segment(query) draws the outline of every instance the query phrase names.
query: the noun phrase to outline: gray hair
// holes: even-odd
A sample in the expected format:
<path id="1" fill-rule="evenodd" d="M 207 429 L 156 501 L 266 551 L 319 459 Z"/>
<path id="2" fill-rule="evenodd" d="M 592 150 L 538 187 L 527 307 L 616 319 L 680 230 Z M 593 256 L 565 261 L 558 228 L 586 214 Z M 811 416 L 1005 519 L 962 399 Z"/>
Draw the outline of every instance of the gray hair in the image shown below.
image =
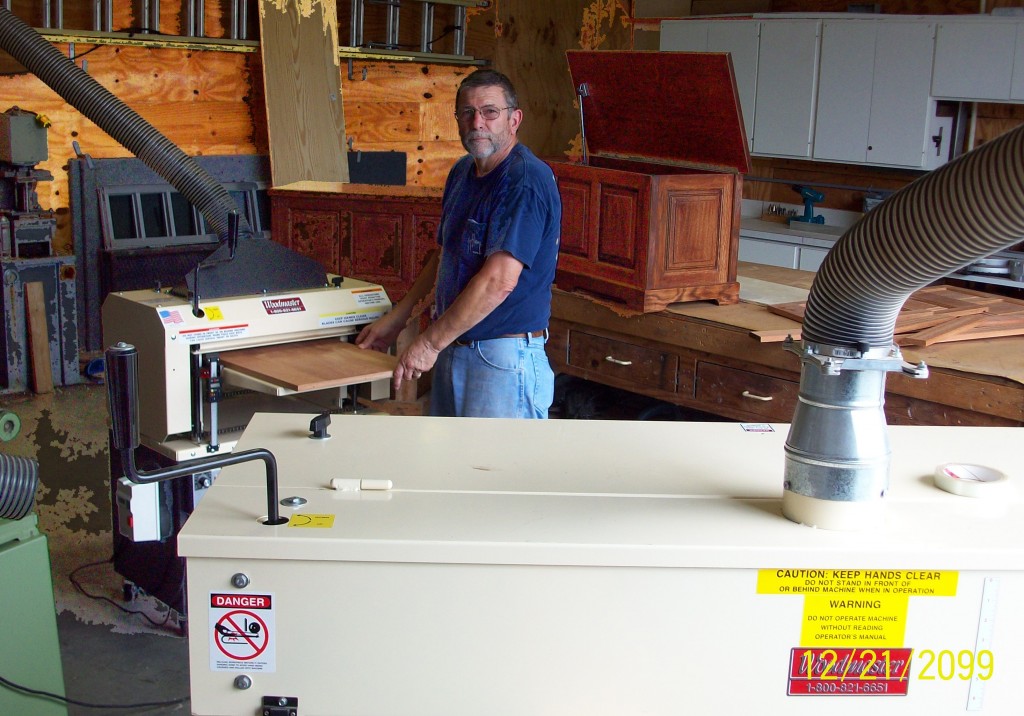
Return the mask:
<path id="1" fill-rule="evenodd" d="M 457 91 L 456 100 L 456 107 L 464 90 L 474 88 L 498 86 L 503 90 L 506 103 L 509 108 L 518 108 L 518 101 L 515 88 L 507 76 L 498 71 L 490 69 L 477 69 L 464 78 Z"/>

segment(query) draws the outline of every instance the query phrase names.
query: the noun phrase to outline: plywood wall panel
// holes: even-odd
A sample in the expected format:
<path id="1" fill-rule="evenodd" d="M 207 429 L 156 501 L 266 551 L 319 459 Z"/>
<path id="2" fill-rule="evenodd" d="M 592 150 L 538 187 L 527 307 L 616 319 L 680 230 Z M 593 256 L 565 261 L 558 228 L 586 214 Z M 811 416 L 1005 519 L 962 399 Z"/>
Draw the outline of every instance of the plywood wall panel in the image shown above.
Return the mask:
<path id="1" fill-rule="evenodd" d="M 212 102 L 192 103 L 191 111 L 183 113 L 181 104 L 173 102 L 151 102 L 137 109 L 140 115 L 155 127 L 161 127 L 164 135 L 187 154 L 193 155 L 225 153 L 221 150 L 237 147 L 247 141 L 251 133 L 251 122 L 248 108 L 237 102 Z"/>
<path id="2" fill-rule="evenodd" d="M 353 148 L 368 151 L 402 151 L 407 153 L 407 183 L 411 185 L 441 187 L 454 160 L 463 154 L 453 113 L 458 84 L 473 68 L 412 63 L 354 62 L 350 80 L 346 62 L 341 65 L 342 91 L 345 105 L 346 135 L 353 140 Z"/>
<path id="3" fill-rule="evenodd" d="M 367 103 L 387 101 L 412 102 L 423 104 L 448 103 L 453 107 L 454 94 L 461 79 L 473 69 L 457 66 L 432 65 L 416 63 L 353 62 L 352 78 L 348 78 L 348 67 L 346 63 L 341 64 L 341 81 L 343 97 L 347 103 Z"/>
<path id="4" fill-rule="evenodd" d="M 90 76 L 130 107 L 189 154 L 256 154 L 251 111 L 244 98 L 251 93 L 246 57 L 237 53 L 194 52 L 128 47 L 103 46 L 85 57 Z M 52 123 L 47 135 L 49 158 L 38 167 L 53 173 L 53 181 L 39 183 L 37 190 L 40 206 L 57 212 L 58 223 L 55 247 L 58 253 L 68 254 L 73 252 L 68 218 L 68 187 L 67 160 L 74 155 L 71 143 L 77 139 L 83 151 L 96 158 L 132 156 L 128 150 L 85 117 L 33 74 L 0 76 L 0 112 L 15 105 L 47 116 Z M 77 44 L 76 51 L 79 56 L 90 47 Z M 68 45 L 58 44 L 56 48 L 66 55 Z"/>
<path id="5" fill-rule="evenodd" d="M 459 141 L 458 125 L 453 112 L 454 100 L 451 105 L 440 105 L 436 103 L 420 106 L 421 137 L 427 141 Z"/>
<path id="6" fill-rule="evenodd" d="M 420 104 L 412 102 L 384 102 L 374 103 L 346 104 L 346 115 L 349 119 L 346 126 L 348 136 L 359 138 L 360 142 L 376 142 L 417 140 L 422 136 L 420 124 Z"/>
<path id="7" fill-rule="evenodd" d="M 202 101 L 222 101 L 240 102 L 249 90 L 249 79 L 245 70 L 246 64 L 245 57 L 242 53 L 194 52 L 165 49 L 101 46 L 87 57 L 90 75 L 122 100 L 132 106 L 158 98 L 163 101 L 187 102 Z"/>
<path id="8" fill-rule="evenodd" d="M 566 49 L 629 49 L 631 42 L 630 3 L 625 0 L 565 0 L 555 3 L 540 3 L 523 0 L 509 0 L 492 4 L 492 11 L 472 18 L 470 28 L 474 38 L 481 38 L 472 27 L 476 21 L 491 29 L 494 37 L 494 67 L 508 74 L 517 88 L 525 117 L 519 136 L 537 155 L 559 157 L 571 151 L 579 131 L 575 94 L 565 58 Z"/>

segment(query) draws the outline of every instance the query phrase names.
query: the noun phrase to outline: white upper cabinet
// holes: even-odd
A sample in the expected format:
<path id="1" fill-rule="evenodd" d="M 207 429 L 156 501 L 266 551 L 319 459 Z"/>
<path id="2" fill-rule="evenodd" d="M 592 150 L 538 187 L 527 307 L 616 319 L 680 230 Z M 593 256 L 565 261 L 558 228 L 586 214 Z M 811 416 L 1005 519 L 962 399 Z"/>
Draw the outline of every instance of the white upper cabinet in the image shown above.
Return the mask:
<path id="1" fill-rule="evenodd" d="M 814 159 L 917 168 L 924 167 L 929 121 L 934 106 L 929 94 L 935 26 L 924 22 L 828 20 L 823 23 L 819 83 L 813 152 Z"/>
<path id="2" fill-rule="evenodd" d="M 1011 18 L 959 19 L 942 21 L 937 24 L 931 94 L 937 98 L 983 101 L 1011 101 L 1011 88 L 1014 84 L 1015 53 L 1024 54 L 1024 47 L 1018 48 L 1018 36 L 1021 23 Z"/>
<path id="3" fill-rule="evenodd" d="M 705 21 L 695 20 L 663 21 L 660 36 L 660 50 L 668 51 L 729 52 L 731 56 L 740 104 L 749 143 L 752 136 L 758 63 L 759 22 L 753 20 Z"/>
<path id="4" fill-rule="evenodd" d="M 708 52 L 708 30 L 713 21 L 681 20 L 665 20 L 660 23 L 660 51 L 669 51 Z"/>
<path id="5" fill-rule="evenodd" d="M 817 88 L 820 20 L 780 20 L 765 20 L 761 23 L 754 111 L 752 152 L 763 155 L 803 158 L 810 158 Z"/>
<path id="6" fill-rule="evenodd" d="M 1015 50 L 1015 57 L 1012 75 L 1010 100 L 1019 102 L 1024 101 L 1024 23 L 1019 23 L 1017 27 L 1017 32 Z"/>

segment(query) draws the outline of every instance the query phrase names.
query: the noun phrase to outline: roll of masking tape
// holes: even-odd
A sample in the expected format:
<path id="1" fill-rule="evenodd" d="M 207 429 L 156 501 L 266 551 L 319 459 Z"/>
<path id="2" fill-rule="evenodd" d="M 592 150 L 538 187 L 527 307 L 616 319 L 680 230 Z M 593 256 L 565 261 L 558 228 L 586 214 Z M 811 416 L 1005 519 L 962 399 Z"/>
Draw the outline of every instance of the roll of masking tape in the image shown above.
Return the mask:
<path id="1" fill-rule="evenodd" d="M 7 411 L 0 411 L 0 441 L 6 442 L 15 438 L 20 431 L 21 425 L 20 420 L 15 413 Z"/>
<path id="2" fill-rule="evenodd" d="M 937 487 L 953 494 L 969 497 L 986 497 L 1001 494 L 1009 487 L 1009 479 L 1006 473 L 983 465 L 960 463 L 946 463 L 936 467 L 934 475 L 934 481 Z"/>

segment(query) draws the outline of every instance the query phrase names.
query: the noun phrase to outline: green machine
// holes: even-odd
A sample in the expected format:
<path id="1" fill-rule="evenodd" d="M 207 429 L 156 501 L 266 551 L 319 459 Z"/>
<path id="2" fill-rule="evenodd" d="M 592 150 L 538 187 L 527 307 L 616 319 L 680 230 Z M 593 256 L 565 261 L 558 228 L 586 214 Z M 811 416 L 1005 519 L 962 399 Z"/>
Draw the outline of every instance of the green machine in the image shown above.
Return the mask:
<path id="1" fill-rule="evenodd" d="M 65 692 L 56 620 L 47 538 L 38 530 L 36 515 L 30 512 L 37 482 L 35 461 L 0 454 L 0 632 L 3 641 L 0 650 L 0 677 L 21 686 L 64 696 Z M 56 700 L 20 692 L 0 683 L 0 714 L 17 714 L 21 716 L 67 716 L 67 707 Z"/>

